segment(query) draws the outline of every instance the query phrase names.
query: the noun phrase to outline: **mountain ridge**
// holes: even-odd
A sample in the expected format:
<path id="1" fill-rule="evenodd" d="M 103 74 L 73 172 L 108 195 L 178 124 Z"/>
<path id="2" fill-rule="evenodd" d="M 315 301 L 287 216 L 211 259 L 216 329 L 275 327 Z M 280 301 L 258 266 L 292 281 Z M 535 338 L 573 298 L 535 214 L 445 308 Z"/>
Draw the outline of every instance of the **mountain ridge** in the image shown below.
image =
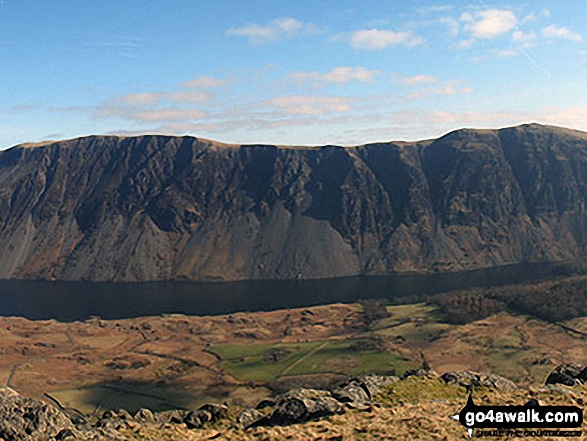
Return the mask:
<path id="1" fill-rule="evenodd" d="M 302 279 L 408 272 L 458 271 L 532 260 L 572 260 L 583 257 L 586 243 L 587 133 L 557 127 L 529 124 L 496 130 L 457 129 L 435 140 L 373 143 L 351 147 L 329 145 L 314 147 L 228 144 L 186 136 L 151 135 L 134 137 L 92 136 L 34 146 L 26 144 L 0 152 L 0 278 L 113 281 L 182 280 Z"/>

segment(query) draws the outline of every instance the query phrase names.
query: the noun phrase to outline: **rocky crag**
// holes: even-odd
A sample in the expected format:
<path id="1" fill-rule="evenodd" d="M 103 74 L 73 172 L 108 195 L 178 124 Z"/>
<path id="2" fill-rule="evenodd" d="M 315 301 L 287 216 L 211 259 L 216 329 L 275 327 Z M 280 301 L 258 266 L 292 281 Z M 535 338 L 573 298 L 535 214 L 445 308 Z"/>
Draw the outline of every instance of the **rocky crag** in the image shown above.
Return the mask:
<path id="1" fill-rule="evenodd" d="M 288 147 L 264 145 L 227 145 L 190 137 L 147 136 L 135 137 L 96 136 L 39 145 L 22 145 L 0 152 L 0 278 L 114 281 L 278 279 L 335 277 L 396 272 L 457 271 L 525 261 L 573 260 L 585 255 L 587 224 L 587 133 L 533 124 L 499 130 L 458 130 L 435 140 L 409 143 L 393 142 L 351 147 Z"/>

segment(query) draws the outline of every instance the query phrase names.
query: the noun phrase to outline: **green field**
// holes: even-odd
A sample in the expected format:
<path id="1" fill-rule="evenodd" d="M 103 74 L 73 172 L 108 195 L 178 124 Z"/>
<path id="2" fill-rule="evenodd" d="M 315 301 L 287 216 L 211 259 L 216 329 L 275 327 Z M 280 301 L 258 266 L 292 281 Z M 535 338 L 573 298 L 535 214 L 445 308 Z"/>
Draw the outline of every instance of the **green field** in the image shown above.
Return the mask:
<path id="1" fill-rule="evenodd" d="M 443 317 L 440 315 L 436 306 L 428 305 L 421 303 L 416 304 L 393 306 L 387 308 L 391 316 L 377 321 L 372 324 L 371 329 L 375 334 L 384 337 L 401 337 L 408 341 L 421 342 L 426 342 L 435 337 L 441 332 L 451 327 L 449 324 L 443 323 Z"/>
<path id="2" fill-rule="evenodd" d="M 367 345 L 367 341 L 359 339 L 350 339 L 341 341 L 322 341 L 298 343 L 285 343 L 242 345 L 225 344 L 214 346 L 210 349 L 223 359 L 221 366 L 227 373 L 240 380 L 265 382 L 272 381 L 283 376 L 291 376 L 321 374 L 341 374 L 354 375 L 364 373 L 388 373 L 392 370 L 399 374 L 415 365 L 395 354 L 387 353 Z"/>

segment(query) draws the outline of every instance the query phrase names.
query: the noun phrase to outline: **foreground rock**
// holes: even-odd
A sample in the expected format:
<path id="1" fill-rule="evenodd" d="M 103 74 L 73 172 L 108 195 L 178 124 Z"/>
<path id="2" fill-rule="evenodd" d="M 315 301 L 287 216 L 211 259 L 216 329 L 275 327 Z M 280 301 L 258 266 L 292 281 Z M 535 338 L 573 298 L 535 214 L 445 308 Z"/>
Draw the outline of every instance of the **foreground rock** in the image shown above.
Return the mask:
<path id="1" fill-rule="evenodd" d="M 154 413 L 148 409 L 141 409 L 132 417 L 126 410 L 122 409 L 114 411 L 110 410 L 105 412 L 96 423 L 90 426 L 112 430 L 132 429 L 144 424 L 184 424 L 189 429 L 195 429 L 203 427 L 206 423 L 213 423 L 225 417 L 227 413 L 227 407 L 223 405 L 211 404 L 206 404 L 195 410 L 175 410 L 157 413 Z"/>
<path id="2" fill-rule="evenodd" d="M 72 422 L 67 413 L 37 399 L 26 398 L 9 389 L 0 389 L 0 439 L 4 441 L 17 441 L 37 439 L 44 436 L 53 437 L 58 440 L 75 439 L 125 439 L 120 433 L 126 431 L 139 431 L 142 427 L 154 426 L 163 427 L 180 426 L 189 429 L 199 429 L 227 418 L 229 409 L 224 405 L 206 404 L 195 410 L 176 410 L 154 413 L 148 409 L 141 409 L 134 416 L 124 409 L 108 410 L 99 416 L 79 415 Z M 374 396 L 381 392 L 382 388 L 400 380 L 396 377 L 374 376 L 355 377 L 331 391 L 312 389 L 295 389 L 278 396 L 273 400 L 264 400 L 254 409 L 248 409 L 241 413 L 237 420 L 241 427 L 287 425 L 295 424 L 343 413 L 348 409 L 367 409 L 372 405 Z"/>
<path id="3" fill-rule="evenodd" d="M 587 382 L 587 368 L 583 368 L 581 365 L 569 363 L 558 365 L 548 376 L 545 383 L 546 385 L 557 384 L 562 384 L 568 386 L 572 386 Z"/>
<path id="4" fill-rule="evenodd" d="M 298 389 L 289 392 L 281 396 L 277 402 L 276 408 L 269 419 L 269 424 L 286 425 L 304 422 L 306 421 L 344 412 L 344 406 L 338 401 L 327 391 L 308 389 Z"/>
<path id="5" fill-rule="evenodd" d="M 456 371 L 444 373 L 441 377 L 447 384 L 457 384 L 463 387 L 482 387 L 500 390 L 500 391 L 509 392 L 518 389 L 514 382 L 494 374 L 483 373 L 479 373 L 471 371 Z"/>
<path id="6" fill-rule="evenodd" d="M 242 412 L 238 418 L 238 423 L 244 428 L 265 425 L 288 425 L 300 423 L 336 414 L 342 414 L 348 409 L 358 409 L 363 410 L 367 409 L 372 405 L 374 396 L 381 392 L 382 388 L 400 380 L 394 376 L 380 376 L 373 375 L 354 378 L 331 391 L 311 389 L 296 389 L 281 395 L 273 402 L 264 401 L 258 405 L 256 409 L 248 409 Z"/>
<path id="7" fill-rule="evenodd" d="M 364 409 L 372 402 L 374 396 L 381 392 L 382 388 L 399 381 L 399 378 L 392 376 L 383 376 L 369 375 L 371 376 L 356 377 L 332 391 L 333 397 L 342 403 L 346 403 L 347 407 L 351 408 Z"/>
<path id="8" fill-rule="evenodd" d="M 0 439 L 7 441 L 21 441 L 29 439 L 34 439 L 41 436 L 56 436 L 61 432 L 72 428 L 73 424 L 67 416 L 56 408 L 39 400 L 23 397 L 11 389 L 0 389 Z"/>

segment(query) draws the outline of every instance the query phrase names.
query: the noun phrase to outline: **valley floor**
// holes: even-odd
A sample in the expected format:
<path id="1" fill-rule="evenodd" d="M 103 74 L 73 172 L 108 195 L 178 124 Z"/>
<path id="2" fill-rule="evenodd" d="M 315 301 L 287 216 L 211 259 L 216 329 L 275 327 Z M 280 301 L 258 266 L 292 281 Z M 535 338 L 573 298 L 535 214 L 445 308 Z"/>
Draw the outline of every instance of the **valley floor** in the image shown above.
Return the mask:
<path id="1" fill-rule="evenodd" d="M 560 363 L 584 363 L 587 358 L 587 318 L 578 318 L 562 323 L 549 323 L 532 317 L 512 315 L 504 312 L 463 325 L 448 324 L 437 306 L 421 303 L 397 306 L 349 304 L 337 304 L 310 308 L 204 317 L 173 315 L 108 321 L 95 318 L 84 322 L 31 321 L 10 316 L 0 319 L 0 385 L 10 387 L 24 395 L 38 398 L 86 413 L 100 412 L 121 407 L 133 411 L 146 407 L 159 411 L 176 408 L 189 409 L 210 402 L 250 406 L 271 395 L 297 387 L 327 387 L 354 375 L 372 373 L 400 375 L 425 363 L 440 374 L 449 371 L 466 370 L 495 373 L 523 385 L 543 384 L 549 372 Z"/>

